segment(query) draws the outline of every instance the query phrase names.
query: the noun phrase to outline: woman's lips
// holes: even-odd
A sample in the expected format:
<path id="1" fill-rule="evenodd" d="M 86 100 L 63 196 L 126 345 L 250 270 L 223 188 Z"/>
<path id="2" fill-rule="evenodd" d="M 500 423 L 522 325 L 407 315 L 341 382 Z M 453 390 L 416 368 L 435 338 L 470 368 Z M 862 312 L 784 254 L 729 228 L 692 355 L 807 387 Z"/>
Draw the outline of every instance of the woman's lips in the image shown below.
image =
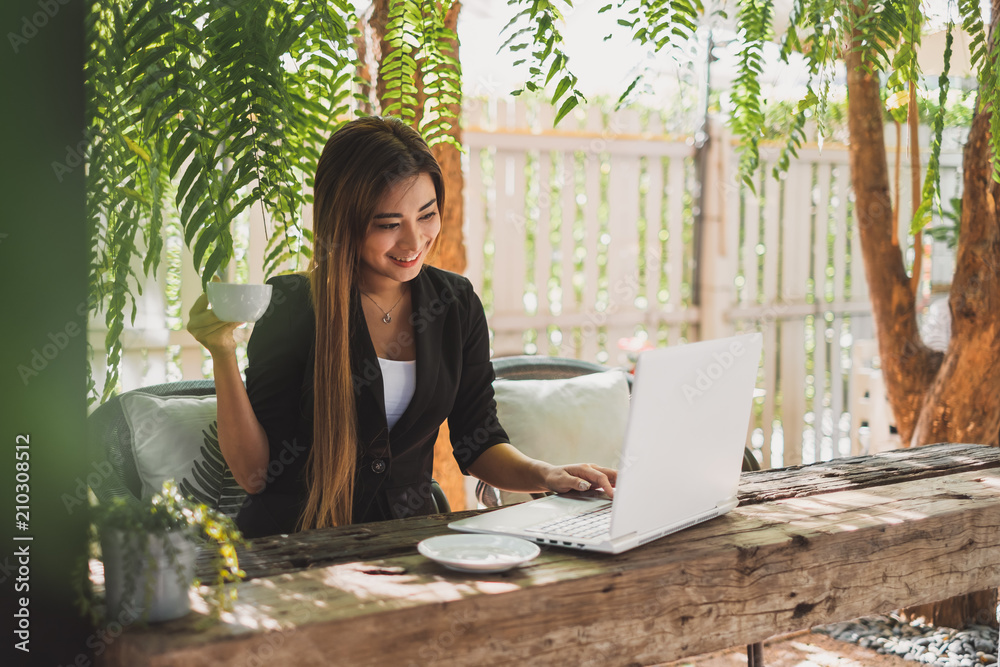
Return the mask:
<path id="1" fill-rule="evenodd" d="M 420 258 L 423 253 L 419 253 L 411 259 L 407 261 L 402 260 L 397 257 L 392 255 L 388 255 L 389 259 L 394 263 L 399 266 L 404 268 L 408 268 L 416 265 Z"/>

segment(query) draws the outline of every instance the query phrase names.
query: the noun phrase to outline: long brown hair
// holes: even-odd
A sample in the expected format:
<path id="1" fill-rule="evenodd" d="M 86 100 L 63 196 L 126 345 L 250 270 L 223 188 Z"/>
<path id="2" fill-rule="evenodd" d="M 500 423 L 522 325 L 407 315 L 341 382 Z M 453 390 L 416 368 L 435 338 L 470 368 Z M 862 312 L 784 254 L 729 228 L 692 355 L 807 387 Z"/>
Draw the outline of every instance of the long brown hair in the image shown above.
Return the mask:
<path id="1" fill-rule="evenodd" d="M 359 280 L 361 250 L 378 202 L 390 187 L 425 172 L 432 176 L 439 210 L 444 207 L 445 195 L 441 168 L 419 133 L 396 118 L 364 117 L 345 124 L 330 137 L 319 160 L 314 181 L 313 225 L 314 247 L 309 271 L 316 322 L 313 441 L 308 461 L 308 499 L 301 521 L 302 529 L 351 524 L 358 448 L 355 400 L 350 357 L 350 318 L 352 292 Z"/>

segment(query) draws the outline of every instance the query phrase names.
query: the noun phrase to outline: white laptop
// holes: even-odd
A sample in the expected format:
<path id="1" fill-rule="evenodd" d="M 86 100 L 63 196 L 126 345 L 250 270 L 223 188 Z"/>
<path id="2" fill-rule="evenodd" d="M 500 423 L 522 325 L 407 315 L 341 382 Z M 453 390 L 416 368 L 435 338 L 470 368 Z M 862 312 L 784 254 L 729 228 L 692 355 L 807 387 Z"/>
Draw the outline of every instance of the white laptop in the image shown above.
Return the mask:
<path id="1" fill-rule="evenodd" d="M 639 355 L 630 403 L 629 419 L 621 454 L 613 503 L 601 494 L 562 494 L 526 502 L 450 523 L 450 527 L 459 531 L 513 535 L 543 544 L 603 552 L 618 553 L 723 514 L 736 507 L 738 484 L 762 345 L 762 334 L 756 333 L 647 351 Z"/>

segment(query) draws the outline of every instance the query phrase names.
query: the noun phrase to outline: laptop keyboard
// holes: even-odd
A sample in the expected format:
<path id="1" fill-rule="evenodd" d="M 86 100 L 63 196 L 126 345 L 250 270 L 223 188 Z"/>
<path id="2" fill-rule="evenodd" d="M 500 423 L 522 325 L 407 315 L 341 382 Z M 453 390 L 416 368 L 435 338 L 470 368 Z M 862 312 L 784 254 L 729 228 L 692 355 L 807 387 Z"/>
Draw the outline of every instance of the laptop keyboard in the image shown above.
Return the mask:
<path id="1" fill-rule="evenodd" d="M 610 526 L 612 505 L 610 503 L 600 508 L 582 513 L 559 518 L 526 528 L 527 531 L 549 535 L 554 535 L 590 539 L 599 537 L 610 532 Z"/>

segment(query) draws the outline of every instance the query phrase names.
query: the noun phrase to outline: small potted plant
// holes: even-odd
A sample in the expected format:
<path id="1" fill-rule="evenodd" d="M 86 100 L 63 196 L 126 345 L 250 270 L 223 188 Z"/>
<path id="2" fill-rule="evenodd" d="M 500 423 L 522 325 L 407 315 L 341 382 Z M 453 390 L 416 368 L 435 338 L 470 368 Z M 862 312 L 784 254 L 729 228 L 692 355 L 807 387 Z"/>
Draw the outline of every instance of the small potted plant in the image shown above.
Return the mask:
<path id="1" fill-rule="evenodd" d="M 209 544 L 214 551 L 215 593 L 210 600 L 214 613 L 229 608 L 236 588 L 224 586 L 243 577 L 244 573 L 239 567 L 235 546 L 244 542 L 232 519 L 207 506 L 185 498 L 172 481 L 166 481 L 159 493 L 144 502 L 131 498 L 120 498 L 96 508 L 95 523 L 100 541 L 105 574 L 106 610 L 107 618 L 115 618 L 129 612 L 148 622 L 166 621 L 185 615 L 190 611 L 188 592 L 194 580 L 195 560 L 199 544 Z"/>

